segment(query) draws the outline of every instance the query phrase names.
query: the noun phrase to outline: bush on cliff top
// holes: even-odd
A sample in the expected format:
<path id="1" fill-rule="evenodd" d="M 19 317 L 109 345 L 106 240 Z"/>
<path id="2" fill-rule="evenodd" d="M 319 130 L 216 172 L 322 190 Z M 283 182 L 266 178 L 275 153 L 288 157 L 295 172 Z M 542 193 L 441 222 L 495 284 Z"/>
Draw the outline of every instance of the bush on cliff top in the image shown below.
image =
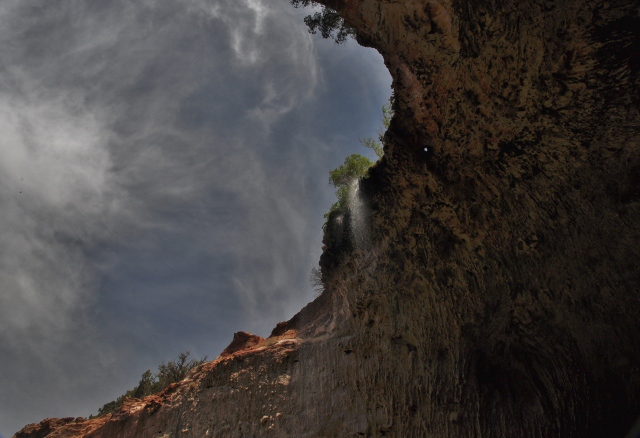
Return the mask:
<path id="1" fill-rule="evenodd" d="M 170 360 L 166 365 L 163 361 L 158 367 L 158 372 L 154 374 L 149 370 L 142 374 L 139 385 L 119 397 L 115 400 L 105 404 L 98 411 L 98 417 L 115 411 L 123 405 L 124 401 L 128 398 L 141 398 L 159 392 L 171 384 L 183 380 L 190 370 L 204 363 L 209 359 L 206 356 L 199 360 L 192 359 L 188 360 L 190 353 L 191 352 L 187 351 L 180 354 L 175 360 Z"/>
<path id="2" fill-rule="evenodd" d="M 326 220 L 333 211 L 346 209 L 348 205 L 349 186 L 356 180 L 365 175 L 368 169 L 375 163 L 366 157 L 359 154 L 353 154 L 346 157 L 343 164 L 329 172 L 329 181 L 336 189 L 336 193 L 337 201 L 331 206 L 329 210 L 324 216 Z M 360 143 L 367 148 L 372 149 L 379 159 L 384 155 L 382 144 L 385 132 L 389 127 L 393 112 L 392 108 L 394 97 L 393 93 L 388 101 L 382 108 L 382 121 L 384 129 L 378 129 L 378 140 L 371 137 L 360 139 Z"/>
<path id="3" fill-rule="evenodd" d="M 324 217 L 327 218 L 332 211 L 348 209 L 349 186 L 356 180 L 362 177 L 366 172 L 374 163 L 366 157 L 358 154 L 352 154 L 345 158 L 344 163 L 337 168 L 330 171 L 329 181 L 336 189 L 336 195 L 338 199 L 330 208 L 329 212 L 326 213 Z"/>

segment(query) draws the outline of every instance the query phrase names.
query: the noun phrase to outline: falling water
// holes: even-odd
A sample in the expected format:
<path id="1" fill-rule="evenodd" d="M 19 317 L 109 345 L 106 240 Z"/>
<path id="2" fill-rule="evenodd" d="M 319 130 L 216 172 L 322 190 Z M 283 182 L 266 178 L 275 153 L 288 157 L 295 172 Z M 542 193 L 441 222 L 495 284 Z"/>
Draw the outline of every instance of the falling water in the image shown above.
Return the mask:
<path id="1" fill-rule="evenodd" d="M 368 227 L 368 211 L 367 207 L 360 196 L 360 182 L 358 178 L 349 185 L 349 203 L 351 232 L 352 234 L 353 240 L 357 248 L 362 249 L 367 246 L 369 238 Z"/>

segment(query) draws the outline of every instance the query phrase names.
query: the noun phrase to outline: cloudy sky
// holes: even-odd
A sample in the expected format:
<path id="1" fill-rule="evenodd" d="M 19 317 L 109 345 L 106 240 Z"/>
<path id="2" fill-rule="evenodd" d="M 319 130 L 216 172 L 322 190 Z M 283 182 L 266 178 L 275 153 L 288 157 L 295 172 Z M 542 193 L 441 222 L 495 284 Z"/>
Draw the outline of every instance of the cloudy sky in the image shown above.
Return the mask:
<path id="1" fill-rule="evenodd" d="M 334 200 L 327 173 L 352 152 L 367 153 L 357 139 L 375 134 L 380 125 L 380 108 L 389 97 L 391 80 L 379 54 L 350 40 L 342 46 L 308 34 L 302 19 L 310 10 L 295 10 L 287 0 L 61 0 L 3 0 L 0 6 L 0 386 L 0 438 L 8 438 L 24 425 L 48 417 L 87 416 L 137 383 L 141 374 L 189 349 L 194 356 L 215 358 L 239 329 L 266 336 L 278 321 L 288 319 L 314 296 L 308 278 L 320 255 L 322 216 Z"/>

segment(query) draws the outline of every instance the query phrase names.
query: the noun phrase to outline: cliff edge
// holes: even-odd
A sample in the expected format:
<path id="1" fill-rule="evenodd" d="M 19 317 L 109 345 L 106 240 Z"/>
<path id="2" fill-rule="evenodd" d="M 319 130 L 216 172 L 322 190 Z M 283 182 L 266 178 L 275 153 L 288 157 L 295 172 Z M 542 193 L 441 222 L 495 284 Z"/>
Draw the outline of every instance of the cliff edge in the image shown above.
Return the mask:
<path id="1" fill-rule="evenodd" d="M 379 50 L 393 78 L 395 116 L 384 140 L 385 156 L 359 184 L 357 206 L 331 215 L 325 231 L 325 250 L 321 259 L 324 293 L 288 322 L 279 324 L 266 341 L 242 333 L 224 355 L 192 371 L 188 378 L 151 397 L 130 401 L 113 414 L 96 419 L 50 419 L 28 426 L 15 437 L 161 437 L 252 436 L 623 437 L 640 413 L 640 31 L 640 7 L 635 0 L 325 0 L 356 32 L 358 42 Z"/>

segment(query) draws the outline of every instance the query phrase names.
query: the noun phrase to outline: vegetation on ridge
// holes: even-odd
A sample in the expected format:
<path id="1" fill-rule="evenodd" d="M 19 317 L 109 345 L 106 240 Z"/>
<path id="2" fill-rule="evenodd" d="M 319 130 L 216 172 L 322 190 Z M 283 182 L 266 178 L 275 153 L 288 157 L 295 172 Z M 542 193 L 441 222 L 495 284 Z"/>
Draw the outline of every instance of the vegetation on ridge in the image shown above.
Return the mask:
<path id="1" fill-rule="evenodd" d="M 364 156 L 357 154 L 352 154 L 345 158 L 344 163 L 337 168 L 330 171 L 329 181 L 336 189 L 336 195 L 338 199 L 330 208 L 329 212 L 325 213 L 325 218 L 328 218 L 329 214 L 336 210 L 343 210 L 348 208 L 350 186 L 355 181 L 364 175 L 369 168 L 374 164 L 371 160 Z"/>
<path id="2" fill-rule="evenodd" d="M 180 354 L 175 360 L 170 360 L 166 365 L 163 361 L 158 367 L 158 373 L 153 373 L 149 370 L 142 374 L 141 379 L 138 385 L 113 401 L 107 403 L 100 408 L 97 416 L 101 416 L 115 411 L 122 406 L 125 400 L 129 398 L 141 398 L 153 394 L 158 393 L 171 384 L 183 380 L 190 371 L 208 360 L 207 355 L 199 360 L 192 359 L 187 360 L 191 352 L 187 351 Z"/>
<path id="3" fill-rule="evenodd" d="M 394 100 L 394 96 L 393 92 L 386 104 L 382 106 L 382 116 L 381 120 L 383 124 L 384 129 L 378 129 L 378 139 L 376 140 L 370 137 L 364 139 L 360 139 L 360 143 L 364 146 L 373 150 L 378 157 L 378 158 L 382 158 L 383 154 L 383 141 L 386 130 L 389 128 L 391 120 L 393 116 L 394 112 L 392 108 Z"/>
<path id="4" fill-rule="evenodd" d="M 329 210 L 324 216 L 326 221 L 323 227 L 326 233 L 328 232 L 326 228 L 330 215 L 335 211 L 343 211 L 349 208 L 349 192 L 351 184 L 356 180 L 364 176 L 372 165 L 376 164 L 368 158 L 359 154 L 353 154 L 346 157 L 343 164 L 329 172 L 329 182 L 336 188 L 336 192 L 337 201 L 331 206 Z M 377 139 L 371 137 L 360 139 L 360 143 L 367 148 L 372 149 L 378 158 L 382 158 L 384 153 L 383 148 L 383 139 L 394 113 L 392 108 L 394 101 L 394 95 L 392 94 L 387 102 L 382 108 L 382 120 L 383 128 L 379 129 Z M 324 290 L 323 273 L 321 267 L 315 267 L 311 270 L 309 281 L 314 291 L 314 298 L 320 296 Z"/>
<path id="5" fill-rule="evenodd" d="M 326 219 L 333 211 L 346 209 L 348 205 L 349 186 L 355 181 L 365 175 L 366 171 L 375 163 L 368 158 L 359 154 L 353 154 L 346 157 L 343 164 L 329 172 L 329 181 L 336 189 L 337 201 L 331 206 L 329 210 L 324 216 Z M 360 143 L 367 148 L 372 149 L 379 159 L 383 156 L 383 141 L 384 135 L 389 126 L 393 113 L 392 105 L 394 98 L 393 93 L 387 102 L 382 108 L 382 121 L 384 128 L 379 130 L 377 140 L 371 137 L 360 139 Z"/>

